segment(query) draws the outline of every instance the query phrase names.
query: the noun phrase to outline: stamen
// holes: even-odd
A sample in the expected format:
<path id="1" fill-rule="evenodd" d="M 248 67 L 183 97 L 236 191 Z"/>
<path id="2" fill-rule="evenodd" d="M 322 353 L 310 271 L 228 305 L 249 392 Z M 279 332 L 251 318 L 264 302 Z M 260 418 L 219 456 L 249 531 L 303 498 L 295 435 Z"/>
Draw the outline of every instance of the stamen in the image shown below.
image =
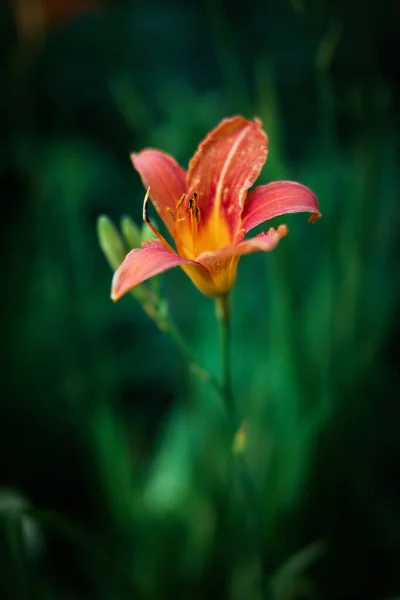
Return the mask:
<path id="1" fill-rule="evenodd" d="M 193 192 L 192 196 L 189 200 L 188 204 L 189 212 L 193 212 L 195 215 L 198 208 L 198 204 L 197 202 L 198 196 L 197 192 Z"/>
<path id="2" fill-rule="evenodd" d="M 181 197 L 176 204 L 176 211 L 178 211 L 178 210 L 185 199 L 186 195 L 184 194 L 183 193 Z"/>
<path id="3" fill-rule="evenodd" d="M 176 204 L 176 210 L 174 219 L 175 227 L 174 232 L 174 236 L 177 246 L 178 244 L 182 245 L 180 232 L 182 224 L 185 220 L 185 216 L 179 216 L 182 214 L 181 209 L 183 203 L 186 197 L 184 192 L 179 199 Z"/>
<path id="4" fill-rule="evenodd" d="M 148 201 L 150 193 L 150 187 L 148 187 L 145 196 L 143 204 L 143 218 L 144 222 L 148 225 L 153 232 L 159 239 L 161 241 L 165 248 L 175 253 L 173 249 L 164 237 L 156 228 L 151 222 L 148 215 Z"/>
<path id="5" fill-rule="evenodd" d="M 174 237 L 177 245 L 185 249 L 188 254 L 196 254 L 197 250 L 198 223 L 200 222 L 200 209 L 197 204 L 198 198 L 197 192 L 193 192 L 185 207 L 181 207 L 186 198 L 186 194 L 182 194 L 176 205 L 175 215 L 168 207 L 167 210 L 174 220 L 175 228 Z M 185 235 L 181 235 L 182 227 L 187 230 L 183 223 L 184 221 L 190 229 L 191 237 L 191 241 L 187 240 L 189 247 L 184 245 L 182 240 L 186 238 L 186 233 L 182 232 Z"/>
<path id="6" fill-rule="evenodd" d="M 195 191 L 192 196 L 189 200 L 188 205 L 190 216 L 190 220 L 191 230 L 192 236 L 193 250 L 196 255 L 197 251 L 197 225 L 199 221 L 200 214 L 200 210 L 197 205 L 197 194 Z"/>

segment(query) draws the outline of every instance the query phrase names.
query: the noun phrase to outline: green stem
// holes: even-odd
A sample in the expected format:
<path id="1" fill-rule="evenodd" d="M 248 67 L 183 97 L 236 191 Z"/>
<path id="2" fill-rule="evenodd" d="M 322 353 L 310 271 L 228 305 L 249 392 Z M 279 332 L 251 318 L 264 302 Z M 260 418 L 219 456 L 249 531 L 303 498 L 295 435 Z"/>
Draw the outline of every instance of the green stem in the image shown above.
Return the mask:
<path id="1" fill-rule="evenodd" d="M 220 325 L 221 341 L 222 376 L 222 393 L 226 409 L 232 424 L 232 435 L 235 436 L 239 429 L 241 424 L 236 408 L 232 391 L 231 362 L 230 358 L 231 330 L 230 324 L 231 318 L 230 301 L 229 294 L 216 299 L 216 315 Z M 271 596 L 271 592 L 268 583 L 267 573 L 264 556 L 264 544 L 262 532 L 263 530 L 259 497 L 246 462 L 244 455 L 241 451 L 237 456 L 237 462 L 238 470 L 244 494 L 251 513 L 253 533 L 259 556 L 260 568 L 260 574 L 261 598 L 264 600 L 270 600 Z"/>

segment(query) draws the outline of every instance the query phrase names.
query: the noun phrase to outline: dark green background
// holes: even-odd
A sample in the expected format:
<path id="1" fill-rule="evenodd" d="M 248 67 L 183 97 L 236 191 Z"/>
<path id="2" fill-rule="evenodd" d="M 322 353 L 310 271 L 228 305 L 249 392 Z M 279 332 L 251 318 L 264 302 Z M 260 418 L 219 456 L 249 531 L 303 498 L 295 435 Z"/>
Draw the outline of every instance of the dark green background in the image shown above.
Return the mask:
<path id="1" fill-rule="evenodd" d="M 400 479 L 399 282 L 399 202 L 398 139 L 400 10 L 395 2 L 281 1 L 126 2 L 112 3 L 49 28 L 39 42 L 19 36 L 10 2 L 0 4 L 0 165 L 2 212 L 2 363 L 0 421 L 0 599 L 214 598 L 258 599 L 257 564 L 246 502 L 227 474 L 230 449 L 224 413 L 214 392 L 190 375 L 176 347 L 161 334 L 130 295 L 115 305 L 109 300 L 111 272 L 96 242 L 96 217 L 105 212 L 117 223 L 126 213 L 139 222 L 144 191 L 129 161 L 129 152 L 150 145 L 171 153 L 185 166 L 201 138 L 224 117 L 239 114 L 261 117 L 268 132 L 270 155 L 259 182 L 291 178 L 312 187 L 319 199 L 323 218 L 312 226 L 302 214 L 275 221 L 289 223 L 290 235 L 273 254 L 244 257 L 233 294 L 233 369 L 237 404 L 249 423 L 248 461 L 260 495 L 267 562 L 276 599 L 388 599 L 400 595 Z M 172 314 L 195 354 L 215 375 L 219 373 L 219 349 L 212 301 L 201 296 L 179 269 L 160 278 Z M 291 557 L 306 547 L 277 579 L 272 576 Z"/>

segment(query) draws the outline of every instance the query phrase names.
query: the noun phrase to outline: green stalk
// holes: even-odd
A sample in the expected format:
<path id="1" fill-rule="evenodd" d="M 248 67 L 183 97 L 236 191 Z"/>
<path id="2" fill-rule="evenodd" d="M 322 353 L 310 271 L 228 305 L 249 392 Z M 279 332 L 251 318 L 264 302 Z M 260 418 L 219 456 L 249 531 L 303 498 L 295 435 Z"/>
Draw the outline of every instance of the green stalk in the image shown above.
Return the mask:
<path id="1" fill-rule="evenodd" d="M 216 316 L 219 322 L 220 327 L 221 349 L 222 377 L 222 395 L 226 409 L 232 425 L 232 436 L 234 437 L 237 433 L 241 424 L 235 404 L 232 389 L 231 364 L 230 354 L 231 338 L 231 318 L 230 299 L 229 294 L 216 299 Z M 262 533 L 263 529 L 262 524 L 260 500 L 245 459 L 243 452 L 238 452 L 236 456 L 238 472 L 243 490 L 252 520 L 253 533 L 258 555 L 259 555 L 261 596 L 262 600 L 271 600 L 271 593 L 268 581 L 266 565 L 264 555 L 264 542 Z"/>

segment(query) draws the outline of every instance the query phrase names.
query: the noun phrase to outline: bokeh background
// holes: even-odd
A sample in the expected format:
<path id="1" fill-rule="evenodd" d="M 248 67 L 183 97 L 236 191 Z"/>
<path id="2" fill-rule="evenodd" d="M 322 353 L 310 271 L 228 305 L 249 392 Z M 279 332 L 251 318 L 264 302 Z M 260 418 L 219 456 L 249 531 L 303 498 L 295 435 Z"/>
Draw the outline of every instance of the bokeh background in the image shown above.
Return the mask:
<path id="1" fill-rule="evenodd" d="M 286 217 L 291 233 L 274 253 L 243 258 L 233 296 L 233 364 L 236 401 L 249 426 L 246 456 L 260 499 L 265 562 L 274 599 L 393 599 L 400 594 L 400 475 L 399 282 L 399 188 L 398 155 L 400 16 L 398 3 L 331 0 L 164 1 L 4 0 L 0 4 L 1 121 L 0 162 L 2 209 L 2 356 L 0 424 L 0 598 L 7 599 L 259 599 L 259 570 L 246 499 L 229 476 L 231 449 L 224 411 L 213 390 L 190 374 L 178 349 L 162 334 L 131 295 L 115 305 L 109 299 L 111 272 L 95 237 L 97 216 L 106 213 L 118 224 L 125 214 L 140 222 L 144 190 L 129 161 L 129 152 L 151 145 L 173 154 L 185 166 L 202 137 L 223 118 L 237 113 L 261 118 L 269 136 L 270 156 L 258 183 L 290 178 L 310 186 L 319 197 L 323 219 L 310 226 L 304 214 Z M 198 360 L 218 376 L 220 364 L 213 302 L 200 295 L 179 269 L 160 278 L 161 289 L 173 317 Z"/>

